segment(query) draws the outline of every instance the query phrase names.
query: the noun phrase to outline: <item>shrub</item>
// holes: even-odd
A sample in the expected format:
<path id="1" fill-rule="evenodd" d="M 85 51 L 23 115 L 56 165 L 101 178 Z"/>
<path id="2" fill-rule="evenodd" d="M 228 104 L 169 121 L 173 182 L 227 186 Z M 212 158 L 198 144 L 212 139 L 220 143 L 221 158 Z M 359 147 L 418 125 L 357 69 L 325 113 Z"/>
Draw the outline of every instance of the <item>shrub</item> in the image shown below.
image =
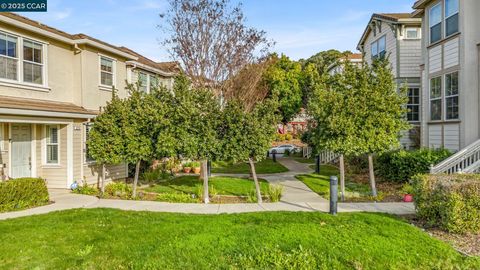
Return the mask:
<path id="1" fill-rule="evenodd" d="M 430 225 L 437 225 L 448 231 L 456 233 L 464 233 L 469 232 L 476 233 L 480 232 L 480 176 L 472 174 L 458 174 L 454 175 L 421 175 L 414 177 L 413 181 L 415 204 L 418 216 Z"/>
<path id="2" fill-rule="evenodd" d="M 17 210 L 43 205 L 49 203 L 49 196 L 45 181 L 40 178 L 19 178 L 0 183 L 0 212 L 4 212 L 8 211 Z"/>
<path id="3" fill-rule="evenodd" d="M 440 149 L 434 150 L 424 148 L 426 149 L 422 149 L 411 151 L 404 150 L 394 151 L 383 154 L 377 158 L 376 167 L 377 175 L 387 181 L 400 182 L 408 182 L 414 175 L 428 173 L 431 165 L 435 164 L 445 159 L 451 155 L 451 152 L 445 149 Z"/>
<path id="4" fill-rule="evenodd" d="M 281 196 L 283 191 L 283 186 L 277 185 L 270 185 L 267 191 L 267 195 L 269 196 L 271 202 L 276 202 L 280 201 Z"/>
<path id="5" fill-rule="evenodd" d="M 142 174 L 142 179 L 147 183 L 154 183 L 163 180 L 167 180 L 171 178 L 173 176 L 165 171 L 160 170 L 162 169 L 157 168 L 157 169 L 147 171 Z"/>
<path id="6" fill-rule="evenodd" d="M 124 199 L 130 199 L 132 195 L 132 189 L 131 185 L 127 185 L 126 183 L 118 182 L 112 182 L 108 184 L 107 184 L 105 188 L 105 194 L 110 196 L 123 198 Z"/>
<path id="7" fill-rule="evenodd" d="M 73 193 L 87 195 L 95 195 L 99 193 L 99 191 L 96 187 L 88 185 L 87 182 L 83 182 L 83 184 L 82 186 L 78 186 L 76 189 L 72 190 Z"/>
<path id="8" fill-rule="evenodd" d="M 157 195 L 157 201 L 167 202 L 178 203 L 197 203 L 198 199 L 193 197 L 192 195 L 183 193 L 162 193 Z"/>
<path id="9" fill-rule="evenodd" d="M 286 135 L 285 133 L 285 140 L 288 141 L 292 140 L 293 138 L 292 134 L 287 133 Z"/>

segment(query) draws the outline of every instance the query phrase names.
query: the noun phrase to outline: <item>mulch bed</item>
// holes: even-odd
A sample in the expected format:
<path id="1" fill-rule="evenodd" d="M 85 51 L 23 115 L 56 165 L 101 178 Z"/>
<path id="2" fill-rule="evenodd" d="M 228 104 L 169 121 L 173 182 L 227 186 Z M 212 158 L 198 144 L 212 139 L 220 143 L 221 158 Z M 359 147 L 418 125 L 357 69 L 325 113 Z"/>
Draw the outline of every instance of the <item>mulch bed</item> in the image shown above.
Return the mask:
<path id="1" fill-rule="evenodd" d="M 480 256 L 480 234 L 456 234 L 447 232 L 437 227 L 433 227 L 429 226 L 420 220 L 414 215 L 401 216 L 410 223 L 418 227 L 432 236 L 438 239 L 448 243 L 452 245 L 455 249 L 462 253 L 466 255 L 473 256 Z"/>

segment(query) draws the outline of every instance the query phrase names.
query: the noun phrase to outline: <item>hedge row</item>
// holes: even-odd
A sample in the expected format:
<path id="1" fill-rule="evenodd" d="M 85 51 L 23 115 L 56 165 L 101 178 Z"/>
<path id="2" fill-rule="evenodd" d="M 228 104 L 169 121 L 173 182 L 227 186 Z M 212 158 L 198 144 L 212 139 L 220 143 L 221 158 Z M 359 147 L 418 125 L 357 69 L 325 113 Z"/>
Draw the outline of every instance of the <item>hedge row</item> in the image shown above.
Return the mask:
<path id="1" fill-rule="evenodd" d="M 444 149 L 438 149 L 436 150 L 423 148 L 423 149 L 409 151 L 403 150 L 388 152 L 377 157 L 376 162 L 376 174 L 387 181 L 400 182 L 408 182 L 414 175 L 428 173 L 431 165 L 434 165 L 445 159 L 451 155 L 451 151 Z"/>
<path id="2" fill-rule="evenodd" d="M 473 174 L 456 174 L 454 175 L 420 175 L 413 178 L 412 182 L 414 190 L 415 203 L 418 217 L 419 217 L 431 225 L 436 225 L 448 231 L 456 233 L 480 233 L 480 176 Z"/>
<path id="3" fill-rule="evenodd" d="M 0 182 L 0 212 L 4 212 L 8 211 L 17 210 L 43 205 L 49 202 L 49 196 L 46 184 L 44 180 L 40 178 L 20 178 L 12 180 L 4 182 Z"/>

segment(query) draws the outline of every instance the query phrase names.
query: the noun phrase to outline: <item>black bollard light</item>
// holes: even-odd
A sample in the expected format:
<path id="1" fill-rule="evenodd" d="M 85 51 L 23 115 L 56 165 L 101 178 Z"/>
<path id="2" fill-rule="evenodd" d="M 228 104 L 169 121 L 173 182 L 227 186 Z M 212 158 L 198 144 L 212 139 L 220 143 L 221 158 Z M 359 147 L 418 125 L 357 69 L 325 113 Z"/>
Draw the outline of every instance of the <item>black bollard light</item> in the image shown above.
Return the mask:
<path id="1" fill-rule="evenodd" d="M 335 215 L 337 214 L 337 210 L 338 194 L 338 178 L 335 176 L 331 176 L 330 179 L 330 214 Z"/>
<path id="2" fill-rule="evenodd" d="M 208 177 L 211 177 L 211 160 L 208 160 L 207 163 L 207 173 Z"/>
<path id="3" fill-rule="evenodd" d="M 276 150 L 273 150 L 272 152 L 272 156 L 273 162 L 276 162 Z"/>
<path id="4" fill-rule="evenodd" d="M 316 155 L 315 166 L 316 164 L 315 168 L 315 172 L 316 174 L 320 174 L 320 156 L 318 155 Z"/>

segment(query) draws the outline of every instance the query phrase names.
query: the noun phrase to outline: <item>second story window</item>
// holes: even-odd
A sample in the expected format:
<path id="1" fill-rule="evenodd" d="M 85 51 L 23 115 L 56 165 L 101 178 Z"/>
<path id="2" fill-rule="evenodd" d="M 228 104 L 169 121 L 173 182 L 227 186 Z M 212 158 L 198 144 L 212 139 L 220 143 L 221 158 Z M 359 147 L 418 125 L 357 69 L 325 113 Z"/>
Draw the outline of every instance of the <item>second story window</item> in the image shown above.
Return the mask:
<path id="1" fill-rule="evenodd" d="M 447 37 L 459 31 L 459 1 L 457 0 L 445 0 L 445 36 Z"/>
<path id="2" fill-rule="evenodd" d="M 18 41 L 17 37 L 1 33 L 0 34 L 0 78 L 12 80 L 17 80 L 18 67 L 17 69 L 18 64 L 17 45 Z"/>
<path id="3" fill-rule="evenodd" d="M 438 4 L 432 7 L 429 12 L 429 17 L 430 37 L 430 43 L 434 43 L 442 39 L 442 7 L 441 3 L 438 3 Z"/>
<path id="4" fill-rule="evenodd" d="M 405 30 L 405 38 L 408 39 L 420 39 L 420 32 L 419 28 L 409 27 L 408 26 Z"/>
<path id="5" fill-rule="evenodd" d="M 114 74 L 115 70 L 114 65 L 115 67 L 115 61 L 112 59 L 106 57 L 100 56 L 100 84 L 101 86 L 110 87 L 115 86 L 115 78 Z"/>
<path id="6" fill-rule="evenodd" d="M 442 85 L 442 77 L 435 77 L 437 78 L 432 78 L 430 81 L 430 120 L 441 120 L 442 118 Z"/>
<path id="7" fill-rule="evenodd" d="M 447 120 L 458 119 L 459 117 L 459 102 L 458 95 L 459 97 L 458 76 L 458 72 L 456 72 L 445 75 L 445 96 L 446 118 Z"/>
<path id="8" fill-rule="evenodd" d="M 24 82 L 32 83 L 37 84 L 43 84 L 43 46 L 42 44 L 27 40 L 23 40 L 23 78 Z"/>
<path id="9" fill-rule="evenodd" d="M 374 58 L 372 59 L 385 57 L 386 53 L 386 38 L 387 37 L 383 36 L 371 44 L 371 48 L 372 58 Z"/>

